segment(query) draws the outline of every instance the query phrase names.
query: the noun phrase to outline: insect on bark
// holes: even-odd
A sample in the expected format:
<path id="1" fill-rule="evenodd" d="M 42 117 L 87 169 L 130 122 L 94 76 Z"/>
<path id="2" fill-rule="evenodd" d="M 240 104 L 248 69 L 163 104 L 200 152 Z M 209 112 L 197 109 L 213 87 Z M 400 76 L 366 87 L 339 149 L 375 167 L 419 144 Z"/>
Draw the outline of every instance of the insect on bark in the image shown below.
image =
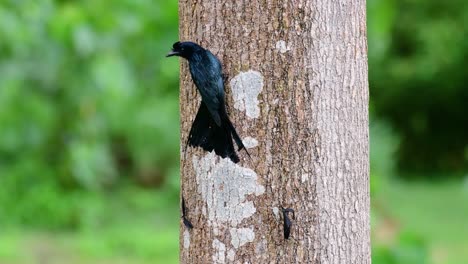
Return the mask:
<path id="1" fill-rule="evenodd" d="M 287 239 L 289 238 L 291 230 L 292 224 L 292 222 L 288 214 L 288 213 L 292 213 L 293 217 L 294 218 L 295 218 L 295 214 L 293 209 L 289 208 L 285 208 L 281 207 L 281 208 L 283 215 L 283 228 L 284 238 Z"/>
<path id="2" fill-rule="evenodd" d="M 181 208 L 182 206 L 182 216 L 183 222 L 186 227 L 190 229 L 194 228 L 193 227 L 192 223 L 187 219 L 187 209 L 185 204 L 185 200 L 182 196 Z"/>

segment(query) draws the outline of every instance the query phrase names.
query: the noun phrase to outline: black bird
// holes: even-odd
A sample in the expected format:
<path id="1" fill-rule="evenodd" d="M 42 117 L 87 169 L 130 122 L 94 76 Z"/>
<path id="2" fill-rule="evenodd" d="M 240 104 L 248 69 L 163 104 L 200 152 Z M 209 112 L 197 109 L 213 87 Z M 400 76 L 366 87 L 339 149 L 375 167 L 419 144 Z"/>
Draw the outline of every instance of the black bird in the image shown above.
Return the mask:
<path id="1" fill-rule="evenodd" d="M 173 49 L 166 57 L 179 56 L 188 60 L 189 64 L 189 69 L 193 80 L 202 98 L 199 109 L 191 128 L 188 139 L 187 144 L 194 147 L 201 147 L 206 151 L 210 152 L 214 150 L 216 154 L 224 158 L 228 157 L 235 163 L 239 162 L 239 158 L 236 154 L 232 140 L 233 137 L 238 147 L 238 152 L 243 148 L 250 157 L 227 114 L 225 103 L 225 95 L 222 68 L 219 59 L 208 50 L 192 42 L 177 42 L 173 44 Z"/>

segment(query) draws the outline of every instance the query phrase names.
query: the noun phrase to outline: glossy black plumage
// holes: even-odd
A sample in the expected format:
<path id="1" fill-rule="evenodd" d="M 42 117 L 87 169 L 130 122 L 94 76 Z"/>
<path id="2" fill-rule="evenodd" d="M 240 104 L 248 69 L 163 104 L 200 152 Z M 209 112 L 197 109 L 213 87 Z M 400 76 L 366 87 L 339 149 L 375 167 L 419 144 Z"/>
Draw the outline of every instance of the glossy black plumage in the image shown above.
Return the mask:
<path id="1" fill-rule="evenodd" d="M 192 78 L 202 98 L 201 104 L 191 128 L 187 144 L 194 147 L 201 147 L 205 150 L 210 152 L 214 150 L 216 154 L 224 158 L 228 157 L 236 164 L 239 160 L 233 145 L 232 138 L 237 143 L 238 150 L 245 149 L 241 140 L 227 114 L 225 104 L 225 95 L 221 62 L 211 52 L 192 42 L 176 42 L 173 46 L 172 51 L 166 56 L 179 56 L 188 60 L 189 64 L 189 68 Z"/>

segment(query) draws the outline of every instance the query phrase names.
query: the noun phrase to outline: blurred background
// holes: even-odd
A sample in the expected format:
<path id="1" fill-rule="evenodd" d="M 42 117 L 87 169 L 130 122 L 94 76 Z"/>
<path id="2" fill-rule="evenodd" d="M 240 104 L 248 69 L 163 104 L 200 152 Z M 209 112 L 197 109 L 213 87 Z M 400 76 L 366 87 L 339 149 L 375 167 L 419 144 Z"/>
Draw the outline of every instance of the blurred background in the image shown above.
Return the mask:
<path id="1" fill-rule="evenodd" d="M 178 60 L 167 60 L 163 57 L 177 38 L 177 1 L 129 0 L 104 1 L 1 0 L 0 5 L 0 263 L 178 263 L 179 179 Z M 373 262 L 379 264 L 446 263 L 451 264 L 468 263 L 468 107 L 468 10 L 468 2 L 464 0 L 368 0 L 369 73 L 371 98 L 371 175 Z"/>

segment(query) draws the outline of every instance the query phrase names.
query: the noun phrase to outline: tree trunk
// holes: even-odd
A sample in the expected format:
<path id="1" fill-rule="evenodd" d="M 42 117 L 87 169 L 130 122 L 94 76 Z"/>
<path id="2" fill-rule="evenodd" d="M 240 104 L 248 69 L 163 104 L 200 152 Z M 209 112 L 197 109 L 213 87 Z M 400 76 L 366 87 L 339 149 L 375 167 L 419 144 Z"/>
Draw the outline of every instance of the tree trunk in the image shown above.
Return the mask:
<path id="1" fill-rule="evenodd" d="M 221 61 L 227 75 L 226 96 L 231 119 L 249 149 L 251 160 L 242 150 L 239 154 L 241 161 L 237 164 L 200 149 L 185 148 L 187 136 L 201 100 L 188 73 L 187 61 L 182 60 L 180 97 L 181 105 L 181 170 L 182 192 L 188 211 L 187 217 L 195 227 L 190 230 L 181 224 L 180 257 L 182 263 L 370 263 L 368 95 L 365 1 L 338 0 L 252 1 L 179 0 L 180 41 L 194 41 L 211 50 Z M 290 239 L 284 239 L 281 207 L 295 209 Z"/>

